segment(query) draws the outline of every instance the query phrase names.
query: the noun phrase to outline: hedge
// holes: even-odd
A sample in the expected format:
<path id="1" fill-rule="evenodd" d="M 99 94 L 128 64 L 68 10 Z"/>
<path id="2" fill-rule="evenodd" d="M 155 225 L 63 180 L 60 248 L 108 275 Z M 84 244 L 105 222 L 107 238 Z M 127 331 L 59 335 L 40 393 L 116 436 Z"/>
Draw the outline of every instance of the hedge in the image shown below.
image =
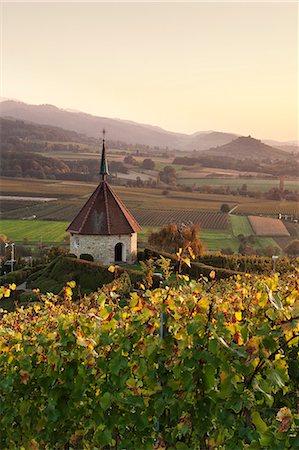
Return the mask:
<path id="1" fill-rule="evenodd" d="M 37 266 L 29 267 L 25 267 L 19 270 L 12 272 L 9 273 L 0 277 L 0 284 L 2 285 L 8 283 L 14 283 L 18 285 L 23 283 L 23 282 L 27 280 L 30 275 L 36 272 L 38 272 L 45 266 L 43 265 L 35 265 Z"/>
<path id="2" fill-rule="evenodd" d="M 193 261 L 191 263 L 191 267 L 188 267 L 185 263 L 182 268 L 184 274 L 188 274 L 193 278 L 198 278 L 202 275 L 207 277 L 213 270 L 215 273 L 215 279 L 224 279 L 243 273 L 241 272 L 212 266 Z M 152 249 L 146 248 L 144 251 L 144 256 L 146 260 L 151 258 L 155 259 L 160 257 L 160 255 L 166 258 L 171 259 L 173 266 L 177 265 L 178 263 L 176 256 L 172 254 L 162 251 L 157 251 Z"/>
<path id="3" fill-rule="evenodd" d="M 198 261 L 208 265 L 224 268 L 231 270 L 241 271 L 249 273 L 268 273 L 273 270 L 273 263 L 272 258 L 268 257 L 249 256 L 237 255 L 208 254 L 207 254 L 198 257 Z M 298 267 L 299 263 L 299 258 L 284 258 L 280 257 L 276 260 L 275 267 L 276 271 L 282 274 L 293 271 L 295 267 Z"/>
<path id="4" fill-rule="evenodd" d="M 69 280 L 74 280 L 78 286 L 86 292 L 91 292 L 111 282 L 125 272 L 129 274 L 132 285 L 135 286 L 143 280 L 143 271 L 131 270 L 119 266 L 116 273 L 112 273 L 108 271 L 108 267 L 95 262 L 91 262 L 67 257 L 60 256 L 49 264 L 42 270 L 34 274 L 28 278 L 28 286 L 33 288 L 37 287 L 43 292 L 51 291 L 57 294 Z M 153 282 L 155 288 L 159 285 L 159 277 L 153 276 Z"/>

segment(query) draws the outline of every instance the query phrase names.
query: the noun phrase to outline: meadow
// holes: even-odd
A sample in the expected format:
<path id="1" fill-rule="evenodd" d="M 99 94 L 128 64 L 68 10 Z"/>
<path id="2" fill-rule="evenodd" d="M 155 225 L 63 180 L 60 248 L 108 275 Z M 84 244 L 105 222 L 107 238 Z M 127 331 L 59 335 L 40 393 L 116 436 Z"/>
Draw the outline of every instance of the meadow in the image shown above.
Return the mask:
<path id="1" fill-rule="evenodd" d="M 242 216 L 230 215 L 230 220 L 232 228 L 233 235 L 236 237 L 241 234 L 245 236 L 246 237 L 254 234 L 254 232 L 247 217 L 246 216 Z"/>
<path id="2" fill-rule="evenodd" d="M 279 188 L 280 184 L 279 179 L 275 178 L 271 179 L 255 178 L 214 178 L 180 178 L 178 183 L 190 186 L 194 185 L 199 186 L 206 186 L 219 187 L 228 186 L 232 189 L 241 188 L 245 183 L 247 186 L 247 190 L 250 191 L 260 192 L 264 192 L 268 191 L 273 188 Z M 284 185 L 285 189 L 292 190 L 299 190 L 299 179 L 295 180 L 285 180 Z"/>
<path id="3" fill-rule="evenodd" d="M 10 240 L 20 243 L 27 239 L 31 243 L 61 243 L 67 234 L 65 230 L 69 224 L 68 222 L 38 221 L 40 220 L 0 220 L 0 226 L 1 234 L 4 234 L 8 236 Z"/>

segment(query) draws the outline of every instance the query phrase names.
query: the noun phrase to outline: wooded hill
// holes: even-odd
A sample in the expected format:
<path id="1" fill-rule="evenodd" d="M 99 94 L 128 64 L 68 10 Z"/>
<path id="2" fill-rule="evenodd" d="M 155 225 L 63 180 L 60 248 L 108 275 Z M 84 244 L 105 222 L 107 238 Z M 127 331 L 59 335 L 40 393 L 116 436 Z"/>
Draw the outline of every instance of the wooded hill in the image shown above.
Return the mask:
<path id="1" fill-rule="evenodd" d="M 229 143 L 210 149 L 201 153 L 201 155 L 215 156 L 220 157 L 230 157 L 243 160 L 245 159 L 262 161 L 263 160 L 273 160 L 277 159 L 281 160 L 290 159 L 290 154 L 284 151 L 270 146 L 265 144 L 259 140 L 255 139 L 250 136 L 245 137 L 241 136 L 234 140 Z"/>

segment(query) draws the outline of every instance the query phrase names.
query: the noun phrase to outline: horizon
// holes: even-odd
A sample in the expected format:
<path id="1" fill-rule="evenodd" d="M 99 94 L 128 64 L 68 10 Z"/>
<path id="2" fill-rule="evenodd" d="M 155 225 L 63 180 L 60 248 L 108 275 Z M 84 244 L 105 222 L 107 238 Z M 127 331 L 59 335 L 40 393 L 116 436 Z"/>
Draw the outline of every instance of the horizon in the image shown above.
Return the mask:
<path id="1" fill-rule="evenodd" d="M 99 116 L 90 113 L 86 111 L 75 110 L 65 107 L 59 106 L 52 104 L 48 103 L 34 104 L 27 103 L 21 100 L 13 98 L 6 98 L 0 97 L 0 103 L 7 101 L 12 101 L 17 103 L 21 103 L 30 106 L 49 106 L 57 108 L 60 110 L 72 113 L 85 114 L 90 115 L 94 117 L 105 118 L 113 120 L 117 120 L 125 122 L 134 123 L 141 126 L 145 126 L 149 127 L 158 128 L 165 132 L 185 135 L 190 136 L 197 134 L 222 133 L 235 134 L 236 138 L 232 140 L 234 140 L 240 137 L 249 137 L 256 140 L 265 141 L 272 141 L 278 144 L 293 145 L 299 145 L 299 141 L 293 140 L 280 141 L 269 137 L 265 137 L 253 136 L 251 132 L 247 135 L 238 134 L 233 130 L 218 130 L 214 129 L 208 130 L 198 130 L 190 133 L 186 133 L 179 130 L 176 131 L 163 128 L 158 125 L 146 123 L 138 122 L 125 118 L 103 116 Z M 59 127 L 63 129 L 63 127 Z"/>
<path id="2" fill-rule="evenodd" d="M 298 5 L 294 3 L 171 3 L 46 3 L 2 3 L 2 75 L 1 96 L 30 104 L 51 104 L 58 108 L 149 125 L 176 133 L 192 134 L 208 130 L 255 136 L 259 139 L 298 143 Z"/>

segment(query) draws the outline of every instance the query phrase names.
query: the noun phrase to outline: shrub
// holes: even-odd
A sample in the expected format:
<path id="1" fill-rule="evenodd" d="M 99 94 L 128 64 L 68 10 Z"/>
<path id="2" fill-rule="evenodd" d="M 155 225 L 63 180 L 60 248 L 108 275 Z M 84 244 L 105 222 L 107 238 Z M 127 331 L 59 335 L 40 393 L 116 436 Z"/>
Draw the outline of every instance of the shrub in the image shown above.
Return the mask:
<path id="1" fill-rule="evenodd" d="M 226 213 L 227 213 L 231 210 L 230 209 L 229 205 L 225 203 L 226 204 L 222 204 L 220 208 L 221 212 Z"/>
<path id="2" fill-rule="evenodd" d="M 80 255 L 80 259 L 93 262 L 94 260 L 93 256 L 92 255 L 83 253 L 83 254 Z"/>
<path id="3" fill-rule="evenodd" d="M 66 257 L 73 258 L 77 259 L 77 256 L 76 255 L 72 253 L 69 253 L 65 255 Z"/>
<path id="4" fill-rule="evenodd" d="M 285 251 L 287 255 L 292 256 L 299 256 L 299 240 L 294 240 L 286 247 Z"/>

